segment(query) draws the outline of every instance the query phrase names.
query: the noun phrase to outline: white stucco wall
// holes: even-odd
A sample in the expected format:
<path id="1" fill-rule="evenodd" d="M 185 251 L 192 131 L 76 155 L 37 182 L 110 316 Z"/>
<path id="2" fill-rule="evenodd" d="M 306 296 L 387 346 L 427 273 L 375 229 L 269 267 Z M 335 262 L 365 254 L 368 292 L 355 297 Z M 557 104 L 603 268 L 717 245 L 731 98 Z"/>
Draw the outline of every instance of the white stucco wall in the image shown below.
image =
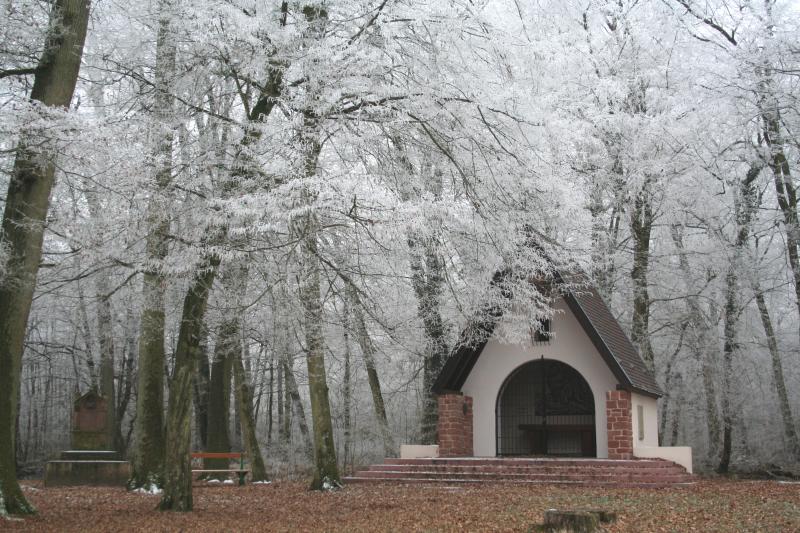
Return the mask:
<path id="1" fill-rule="evenodd" d="M 633 437 L 633 447 L 658 447 L 658 425 L 657 400 L 654 398 L 635 393 L 631 394 Z M 642 406 L 643 410 L 644 426 L 643 439 L 640 439 L 638 413 L 638 406 Z"/>
<path id="2" fill-rule="evenodd" d="M 551 323 L 556 337 L 548 344 L 535 344 L 518 345 L 502 344 L 494 338 L 490 339 L 462 388 L 463 393 L 473 397 L 474 451 L 476 456 L 496 456 L 496 402 L 501 386 L 513 370 L 525 363 L 542 357 L 563 362 L 573 367 L 586 379 L 592 391 L 595 404 L 596 441 L 597 457 L 607 458 L 606 392 L 617 388 L 616 379 L 562 298 L 557 301 L 555 307 L 557 311 Z"/>

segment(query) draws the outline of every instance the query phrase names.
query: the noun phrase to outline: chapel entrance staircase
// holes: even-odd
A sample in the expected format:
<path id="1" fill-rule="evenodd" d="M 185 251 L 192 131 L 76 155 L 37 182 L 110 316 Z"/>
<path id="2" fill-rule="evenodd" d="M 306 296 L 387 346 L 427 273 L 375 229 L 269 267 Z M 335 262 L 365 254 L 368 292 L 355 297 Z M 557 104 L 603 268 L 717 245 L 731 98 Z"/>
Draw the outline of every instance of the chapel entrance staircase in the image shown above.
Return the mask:
<path id="1" fill-rule="evenodd" d="M 684 468 L 671 461 L 659 459 L 642 459 L 620 460 L 571 458 L 430 458 L 408 459 L 388 458 L 381 464 L 373 465 L 344 479 L 345 483 L 428 483 L 451 484 L 486 483 L 516 483 L 573 486 L 639 487 L 661 488 L 690 484 L 695 480 Z"/>

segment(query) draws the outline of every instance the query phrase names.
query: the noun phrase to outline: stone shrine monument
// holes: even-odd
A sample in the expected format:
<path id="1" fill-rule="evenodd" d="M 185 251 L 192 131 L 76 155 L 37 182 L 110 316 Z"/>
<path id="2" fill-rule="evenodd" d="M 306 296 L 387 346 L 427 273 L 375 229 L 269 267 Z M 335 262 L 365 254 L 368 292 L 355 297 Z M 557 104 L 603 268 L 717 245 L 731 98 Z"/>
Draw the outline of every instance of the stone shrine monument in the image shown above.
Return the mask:
<path id="1" fill-rule="evenodd" d="M 113 450 L 113 435 L 107 400 L 95 390 L 91 390 L 75 400 L 72 413 L 71 450 L 63 451 L 59 460 L 49 461 L 46 466 L 45 477 L 45 486 L 92 485 L 124 486 L 130 475 L 130 463 L 121 459 L 119 453 Z"/>

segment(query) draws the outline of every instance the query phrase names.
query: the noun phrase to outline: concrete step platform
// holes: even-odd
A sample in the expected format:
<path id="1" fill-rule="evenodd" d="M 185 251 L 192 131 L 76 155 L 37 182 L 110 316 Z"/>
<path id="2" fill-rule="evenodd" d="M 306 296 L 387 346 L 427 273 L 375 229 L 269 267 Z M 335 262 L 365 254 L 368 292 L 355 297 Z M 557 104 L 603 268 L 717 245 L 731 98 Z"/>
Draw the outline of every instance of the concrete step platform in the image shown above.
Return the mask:
<path id="1" fill-rule="evenodd" d="M 126 461 L 114 460 L 56 460 L 47 462 L 45 473 L 45 479 L 44 483 L 46 487 L 55 486 L 125 486 L 130 476 L 130 463 Z"/>

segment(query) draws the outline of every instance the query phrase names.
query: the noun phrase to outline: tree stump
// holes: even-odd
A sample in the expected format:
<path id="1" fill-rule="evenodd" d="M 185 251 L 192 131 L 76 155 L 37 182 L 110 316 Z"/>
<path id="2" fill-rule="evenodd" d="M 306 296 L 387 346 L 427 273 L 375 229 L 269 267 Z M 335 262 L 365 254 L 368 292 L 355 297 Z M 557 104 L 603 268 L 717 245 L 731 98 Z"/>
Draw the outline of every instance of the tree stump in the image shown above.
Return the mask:
<path id="1" fill-rule="evenodd" d="M 549 532 L 564 531 L 574 533 L 595 533 L 600 531 L 599 525 L 600 521 L 598 515 L 589 511 L 566 511 L 553 509 L 545 510 L 544 529 Z"/>

